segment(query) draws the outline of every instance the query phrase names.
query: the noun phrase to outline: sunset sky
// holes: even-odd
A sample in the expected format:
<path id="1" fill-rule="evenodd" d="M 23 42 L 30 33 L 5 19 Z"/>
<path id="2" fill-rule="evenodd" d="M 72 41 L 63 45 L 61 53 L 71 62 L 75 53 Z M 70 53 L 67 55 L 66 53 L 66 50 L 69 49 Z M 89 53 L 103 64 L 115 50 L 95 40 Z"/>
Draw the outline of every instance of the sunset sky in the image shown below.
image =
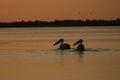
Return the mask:
<path id="1" fill-rule="evenodd" d="M 24 21 L 32 20 L 30 21 L 37 20 L 49 21 L 57 19 L 59 20 L 68 19 L 115 19 L 119 17 L 120 17 L 120 0 L 0 0 L 0 22 L 13 21 L 17 21 L 26 20 Z"/>

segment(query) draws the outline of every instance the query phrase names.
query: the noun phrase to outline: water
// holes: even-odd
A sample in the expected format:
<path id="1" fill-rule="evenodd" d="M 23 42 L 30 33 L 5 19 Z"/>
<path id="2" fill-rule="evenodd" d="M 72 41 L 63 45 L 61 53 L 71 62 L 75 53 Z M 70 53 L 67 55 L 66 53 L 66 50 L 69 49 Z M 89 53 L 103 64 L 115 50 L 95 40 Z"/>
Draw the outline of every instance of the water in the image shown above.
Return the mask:
<path id="1" fill-rule="evenodd" d="M 50 27 L 40 28 L 36 27 L 32 28 L 1 28 L 0 31 L 0 79 L 3 80 L 120 80 L 120 75 L 119 77 L 120 71 L 120 27 L 110 26 L 112 27 L 55 27 Z M 71 45 L 72 49 L 63 51 L 58 50 L 59 45 L 55 46 L 52 46 L 56 41 L 60 39 L 60 38 L 64 38 L 66 43 L 67 42 Z M 75 51 L 76 46 L 72 46 L 77 40 L 81 39 L 81 37 L 84 41 L 84 44 L 87 50 L 82 53 L 84 54 L 80 54 L 80 52 Z"/>

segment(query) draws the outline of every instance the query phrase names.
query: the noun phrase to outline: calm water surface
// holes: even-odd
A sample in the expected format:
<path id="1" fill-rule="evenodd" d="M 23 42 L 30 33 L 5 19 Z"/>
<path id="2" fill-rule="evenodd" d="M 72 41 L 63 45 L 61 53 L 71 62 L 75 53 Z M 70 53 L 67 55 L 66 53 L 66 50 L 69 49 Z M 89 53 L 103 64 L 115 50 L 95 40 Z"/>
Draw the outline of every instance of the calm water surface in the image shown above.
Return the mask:
<path id="1" fill-rule="evenodd" d="M 1 28 L 0 31 L 0 80 L 120 80 L 120 26 L 116 27 L 114 26 L 110 26 L 112 27 L 61 27 L 53 28 L 55 27 L 37 28 L 38 27 L 32 28 Z M 71 45 L 72 49 L 63 51 L 58 50 L 56 49 L 60 46 L 59 45 L 55 46 L 51 46 L 60 38 L 64 38 L 66 43 L 68 43 Z M 78 40 L 82 38 L 84 40 L 84 44 L 86 48 L 86 51 L 81 54 L 79 54 L 81 53 L 73 50 L 77 47 L 72 45 Z"/>

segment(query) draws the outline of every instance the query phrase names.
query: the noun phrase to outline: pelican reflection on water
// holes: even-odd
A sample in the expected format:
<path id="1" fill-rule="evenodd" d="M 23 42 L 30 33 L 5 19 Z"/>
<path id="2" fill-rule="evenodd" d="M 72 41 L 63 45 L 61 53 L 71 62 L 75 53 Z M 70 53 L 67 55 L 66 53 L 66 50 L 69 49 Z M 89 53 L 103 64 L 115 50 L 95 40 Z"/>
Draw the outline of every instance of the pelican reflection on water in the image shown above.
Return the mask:
<path id="1" fill-rule="evenodd" d="M 72 48 L 71 47 L 68 43 L 63 43 L 64 41 L 64 39 L 61 39 L 57 41 L 53 46 L 54 46 L 60 43 L 59 49 L 63 50 L 68 49 Z"/>
<path id="2" fill-rule="evenodd" d="M 79 44 L 76 49 L 78 51 L 85 51 L 85 47 L 83 43 L 82 44 L 83 40 L 82 39 L 78 40 L 76 43 L 72 44 L 75 45 Z"/>

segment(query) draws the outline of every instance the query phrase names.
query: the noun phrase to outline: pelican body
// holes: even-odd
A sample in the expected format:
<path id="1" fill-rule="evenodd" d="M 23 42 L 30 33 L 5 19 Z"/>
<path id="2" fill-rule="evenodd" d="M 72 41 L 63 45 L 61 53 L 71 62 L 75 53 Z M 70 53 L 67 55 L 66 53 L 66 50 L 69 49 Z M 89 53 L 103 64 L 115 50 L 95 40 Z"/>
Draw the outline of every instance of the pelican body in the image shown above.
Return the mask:
<path id="1" fill-rule="evenodd" d="M 82 45 L 83 40 L 81 38 L 80 40 L 73 44 L 73 45 L 77 45 L 78 44 L 77 48 L 75 49 L 78 51 L 85 51 L 85 48 L 83 43 Z"/>
<path id="2" fill-rule="evenodd" d="M 61 39 L 57 41 L 53 46 L 54 46 L 60 43 L 59 49 L 63 50 L 68 49 L 70 49 L 70 45 L 67 43 L 63 43 L 64 41 L 64 39 Z"/>

